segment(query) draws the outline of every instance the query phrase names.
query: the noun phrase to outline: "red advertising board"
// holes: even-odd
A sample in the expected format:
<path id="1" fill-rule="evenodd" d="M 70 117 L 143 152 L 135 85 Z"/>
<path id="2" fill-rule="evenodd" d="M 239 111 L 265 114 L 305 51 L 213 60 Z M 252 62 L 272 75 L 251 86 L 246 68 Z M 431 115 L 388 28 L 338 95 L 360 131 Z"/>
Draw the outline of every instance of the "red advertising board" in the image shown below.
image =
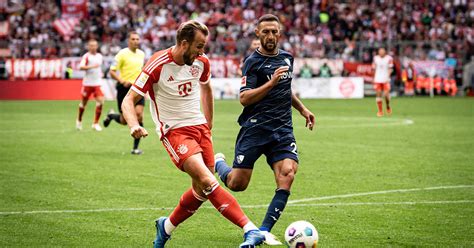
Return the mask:
<path id="1" fill-rule="evenodd" d="M 82 80 L 30 80 L 26 81 L 0 81 L 0 100 L 79 100 L 81 97 L 80 91 L 82 86 Z"/>

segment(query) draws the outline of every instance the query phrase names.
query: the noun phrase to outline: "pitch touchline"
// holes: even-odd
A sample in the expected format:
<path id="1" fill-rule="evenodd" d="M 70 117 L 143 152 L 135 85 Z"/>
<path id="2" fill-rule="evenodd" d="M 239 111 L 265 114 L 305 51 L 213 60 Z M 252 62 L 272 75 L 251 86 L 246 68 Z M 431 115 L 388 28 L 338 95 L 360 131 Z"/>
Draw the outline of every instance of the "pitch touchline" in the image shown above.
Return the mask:
<path id="1" fill-rule="evenodd" d="M 424 191 L 435 190 L 444 189 L 467 188 L 473 188 L 474 186 L 474 185 L 456 185 L 452 186 L 441 186 L 431 187 L 421 188 L 403 189 L 387 190 L 383 191 L 365 192 L 349 194 L 338 195 L 326 196 L 310 198 L 306 198 L 297 200 L 291 200 L 287 202 L 292 204 L 302 202 L 316 201 L 332 199 L 345 198 L 347 198 L 359 196 L 376 195 L 380 194 L 399 193 L 411 192 L 418 191 Z"/>
<path id="2" fill-rule="evenodd" d="M 459 200 L 455 201 L 429 201 L 407 202 L 346 202 L 324 203 L 314 203 L 292 204 L 288 203 L 287 207 L 298 207 L 319 206 L 323 207 L 328 206 L 352 206 L 375 205 L 409 205 L 432 204 L 459 204 L 474 203 L 474 200 Z M 68 210 L 46 210 L 30 211 L 0 212 L 0 215 L 15 215 L 38 214 L 43 214 L 66 213 L 86 213 L 109 212 L 134 211 L 146 211 L 173 210 L 175 207 L 160 207 L 156 208 L 108 208 L 102 209 Z M 267 208 L 269 205 L 242 205 L 241 208 L 248 209 Z M 203 206 L 200 208 L 209 209 L 215 209 L 211 206 Z"/>
<path id="3" fill-rule="evenodd" d="M 361 193 L 327 196 L 312 198 L 308 198 L 296 200 L 288 201 L 288 206 L 292 206 L 296 207 L 301 206 L 346 206 L 369 205 L 404 205 L 427 204 L 453 204 L 474 203 L 474 200 L 443 201 L 430 201 L 408 202 L 350 202 L 346 203 L 342 202 L 330 203 L 314 203 L 298 204 L 299 202 L 303 202 L 352 197 L 381 194 L 398 193 L 443 189 L 466 188 L 473 188 L 474 185 L 457 185 L 453 186 L 442 186 L 422 188 L 403 189 L 368 192 Z M 46 210 L 22 211 L 0 212 L 0 215 L 13 215 L 36 214 L 65 213 L 84 213 L 105 212 L 128 211 L 139 211 L 162 210 L 171 210 L 175 207 L 159 207 L 155 208 L 114 208 L 94 209 L 72 210 Z M 242 208 L 268 208 L 267 204 L 262 204 L 260 205 L 243 205 Z M 203 208 L 214 208 L 210 206 L 203 206 Z"/>

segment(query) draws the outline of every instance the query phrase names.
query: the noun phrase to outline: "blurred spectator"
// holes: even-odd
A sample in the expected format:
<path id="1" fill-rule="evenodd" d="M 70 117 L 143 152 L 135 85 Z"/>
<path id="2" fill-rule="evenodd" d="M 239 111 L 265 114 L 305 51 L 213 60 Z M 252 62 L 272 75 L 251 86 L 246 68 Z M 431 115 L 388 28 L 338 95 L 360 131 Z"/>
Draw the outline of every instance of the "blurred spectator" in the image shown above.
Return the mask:
<path id="1" fill-rule="evenodd" d="M 331 70 L 329 66 L 328 66 L 326 62 L 319 68 L 319 72 L 318 75 L 319 77 L 328 78 L 332 76 Z"/>
<path id="2" fill-rule="evenodd" d="M 300 69 L 300 73 L 299 77 L 304 78 L 311 78 L 313 77 L 313 73 L 312 69 L 307 63 L 306 61 L 303 66 Z"/>

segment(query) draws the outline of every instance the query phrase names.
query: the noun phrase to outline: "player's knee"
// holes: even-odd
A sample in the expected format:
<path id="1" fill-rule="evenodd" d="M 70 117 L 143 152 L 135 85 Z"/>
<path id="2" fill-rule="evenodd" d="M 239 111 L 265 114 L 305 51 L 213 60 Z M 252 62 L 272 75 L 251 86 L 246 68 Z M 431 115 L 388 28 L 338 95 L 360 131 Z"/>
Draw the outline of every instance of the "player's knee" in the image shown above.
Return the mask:
<path id="1" fill-rule="evenodd" d="M 230 180 L 227 182 L 227 186 L 230 190 L 238 192 L 239 191 L 243 191 L 247 189 L 249 183 L 247 182 L 249 181 L 237 180 Z"/>
<path id="2" fill-rule="evenodd" d="M 289 166 L 282 168 L 278 176 L 280 178 L 286 181 L 291 182 L 293 181 L 296 173 L 296 169 L 295 166 Z"/>
<path id="3" fill-rule="evenodd" d="M 204 177 L 200 177 L 197 181 L 199 185 L 199 187 L 203 190 L 208 190 L 212 189 L 212 187 L 219 183 L 217 181 L 214 177 L 206 176 L 202 176 Z"/>

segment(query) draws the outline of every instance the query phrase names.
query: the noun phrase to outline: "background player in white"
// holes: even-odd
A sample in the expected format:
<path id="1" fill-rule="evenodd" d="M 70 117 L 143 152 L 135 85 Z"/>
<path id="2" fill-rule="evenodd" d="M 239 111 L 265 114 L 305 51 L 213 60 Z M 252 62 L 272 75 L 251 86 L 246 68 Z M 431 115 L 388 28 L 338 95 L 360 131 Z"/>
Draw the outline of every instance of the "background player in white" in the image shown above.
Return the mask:
<path id="1" fill-rule="evenodd" d="M 85 70 L 85 75 L 83 79 L 81 92 L 82 96 L 78 111 L 78 117 L 76 121 L 76 127 L 78 130 L 82 130 L 82 117 L 89 98 L 93 94 L 96 101 L 96 105 L 94 121 L 92 125 L 92 128 L 97 131 L 102 131 L 101 127 L 98 123 L 102 111 L 102 107 L 104 102 L 104 95 L 100 88 L 102 75 L 101 66 L 103 62 L 103 56 L 97 52 L 98 48 L 98 43 L 95 39 L 88 40 L 87 46 L 88 52 L 82 56 L 80 64 L 80 70 Z"/>
<path id="2" fill-rule="evenodd" d="M 236 225 L 244 229 L 244 241 L 240 247 L 253 247 L 263 242 L 264 236 L 242 211 L 235 198 L 220 185 L 214 176 L 214 160 L 211 133 L 213 114 L 213 96 L 210 84 L 210 64 L 208 58 L 203 55 L 209 32 L 206 26 L 196 21 L 189 21 L 181 24 L 177 31 L 175 46 L 155 53 L 145 66 L 122 103 L 123 114 L 134 138 L 144 137 L 148 135 L 147 131 L 139 124 L 135 111 L 134 104 L 142 99 L 146 92 L 150 94 L 151 102 L 151 114 L 156 125 L 162 142 L 175 165 L 191 177 L 191 186 L 182 196 L 178 204 L 169 217 L 161 217 L 156 221 L 157 233 L 154 243 L 154 247 L 163 247 L 170 237 L 171 233 L 177 226 L 188 218 L 208 199 L 223 216 Z"/>
<path id="3" fill-rule="evenodd" d="M 390 76 L 392 72 L 393 66 L 393 60 L 391 56 L 386 54 L 385 48 L 378 48 L 378 55 L 374 56 L 372 67 L 375 69 L 374 82 L 374 88 L 376 92 L 376 102 L 378 110 L 377 114 L 378 118 L 384 115 L 383 111 L 382 96 L 385 98 L 387 114 L 391 115 L 392 111 L 390 104 Z"/>

